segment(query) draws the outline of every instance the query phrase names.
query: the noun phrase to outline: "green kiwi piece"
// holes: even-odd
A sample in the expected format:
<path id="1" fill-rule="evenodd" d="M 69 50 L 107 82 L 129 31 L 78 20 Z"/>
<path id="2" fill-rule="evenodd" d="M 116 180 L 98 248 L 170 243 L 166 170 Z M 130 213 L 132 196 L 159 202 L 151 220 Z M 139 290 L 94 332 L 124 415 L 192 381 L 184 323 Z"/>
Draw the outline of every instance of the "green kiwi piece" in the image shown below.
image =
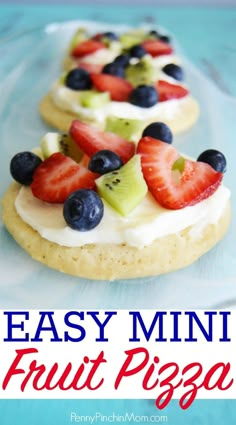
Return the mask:
<path id="1" fill-rule="evenodd" d="M 78 29 L 75 33 L 69 45 L 69 51 L 72 51 L 78 44 L 87 39 L 88 39 L 88 35 L 85 28 L 78 28 Z"/>
<path id="2" fill-rule="evenodd" d="M 59 80 L 59 84 L 64 85 L 65 85 L 65 80 L 68 73 L 66 72 L 65 72 L 60 76 Z"/>
<path id="3" fill-rule="evenodd" d="M 144 125 L 142 121 L 135 119 L 119 118 L 115 116 L 108 116 L 106 122 L 106 126 L 105 131 L 115 133 L 127 140 L 136 142 L 140 139 Z"/>
<path id="4" fill-rule="evenodd" d="M 185 165 L 185 158 L 183 157 L 179 157 L 174 163 L 172 167 L 172 171 L 177 170 L 181 173 L 184 171 Z"/>
<path id="5" fill-rule="evenodd" d="M 144 41 L 146 35 L 144 31 L 140 29 L 141 30 L 130 31 L 121 35 L 120 37 L 120 41 L 124 49 L 129 49 L 136 45 L 142 43 L 140 42 Z"/>
<path id="6" fill-rule="evenodd" d="M 119 213 L 124 216 L 127 216 L 134 208 L 138 206 L 145 196 L 147 192 L 147 186 L 142 173 L 140 155 L 135 155 L 123 166 L 119 169 L 103 175 L 96 180 L 96 184 L 99 195 Z"/>
<path id="7" fill-rule="evenodd" d="M 82 152 L 69 135 L 52 132 L 48 132 L 40 141 L 40 146 L 44 159 L 48 158 L 52 153 L 60 152 L 67 156 L 71 157 L 73 159 L 77 162 L 79 162 L 82 156 Z"/>
<path id="8" fill-rule="evenodd" d="M 88 108 L 95 109 L 96 109 L 110 102 L 110 96 L 108 92 L 99 92 L 91 90 L 86 90 L 80 92 L 79 98 L 81 106 Z"/>
<path id="9" fill-rule="evenodd" d="M 128 81 L 135 87 L 145 84 L 145 85 L 149 85 L 155 82 L 157 79 L 156 71 L 155 70 L 149 59 L 148 59 L 144 58 L 140 60 L 136 64 L 132 65 L 132 64 L 127 67 L 126 69 L 125 76 Z"/>

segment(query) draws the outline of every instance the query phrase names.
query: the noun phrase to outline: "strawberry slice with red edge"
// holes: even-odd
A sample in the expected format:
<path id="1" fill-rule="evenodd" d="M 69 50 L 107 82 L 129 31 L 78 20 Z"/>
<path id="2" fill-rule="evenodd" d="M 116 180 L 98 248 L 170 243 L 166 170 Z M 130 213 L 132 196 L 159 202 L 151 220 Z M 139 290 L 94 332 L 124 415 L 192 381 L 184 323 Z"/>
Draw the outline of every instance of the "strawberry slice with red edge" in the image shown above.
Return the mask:
<path id="1" fill-rule="evenodd" d="M 176 99 L 184 97 L 189 94 L 189 91 L 185 88 L 179 85 L 173 84 L 163 80 L 159 80 L 156 84 L 155 87 L 158 93 L 160 102 L 169 100 L 174 99 Z"/>
<path id="2" fill-rule="evenodd" d="M 106 47 L 104 43 L 100 41 L 91 39 L 80 42 L 72 51 L 71 54 L 74 57 L 82 57 L 96 52 L 97 51 Z"/>
<path id="3" fill-rule="evenodd" d="M 88 168 L 88 165 L 90 161 L 90 157 L 88 155 L 84 154 L 82 155 L 84 156 L 82 156 L 80 161 L 79 164 L 87 168 Z"/>
<path id="4" fill-rule="evenodd" d="M 173 51 L 173 47 L 169 44 L 159 40 L 145 40 L 142 44 L 143 48 L 144 47 L 148 54 L 149 54 L 153 57 L 158 57 L 158 56 L 171 54 Z"/>
<path id="5" fill-rule="evenodd" d="M 109 92 L 110 94 L 111 99 L 115 101 L 124 101 L 124 102 L 128 101 L 129 97 L 130 94 L 133 89 L 133 88 L 132 84 L 122 78 L 115 76 L 107 74 L 101 74 L 92 74 L 90 75 L 93 85 L 98 91 L 105 92 Z"/>
<path id="6" fill-rule="evenodd" d="M 102 40 L 100 39 L 104 36 L 103 33 L 96 33 L 92 38 L 92 39 L 97 40 Z"/>
<path id="7" fill-rule="evenodd" d="M 31 185 L 31 189 L 34 196 L 46 202 L 53 203 L 63 203 L 72 192 L 81 188 L 92 189 L 95 187 L 95 180 L 98 176 L 97 174 L 93 173 L 83 166 L 77 163 L 68 157 L 59 152 L 53 154 L 41 163 L 39 167 L 35 171 Z"/>
<path id="8" fill-rule="evenodd" d="M 215 192 L 222 180 L 223 174 L 214 170 L 211 166 L 205 163 L 192 161 L 184 159 L 184 167 L 182 172 L 177 171 L 177 178 L 176 171 L 173 173 L 173 166 L 180 156 L 177 150 L 171 145 L 153 138 L 146 136 L 139 141 L 137 151 L 141 156 L 141 164 L 144 178 L 151 193 L 160 205 L 168 209 L 180 209 L 185 207 L 194 205 L 199 202 L 207 198 Z"/>
<path id="9" fill-rule="evenodd" d="M 98 74 L 98 73 L 102 72 L 104 65 L 99 64 L 95 64 L 81 61 L 79 61 L 78 65 L 79 67 L 84 69 L 90 73 Z"/>
<path id="10" fill-rule="evenodd" d="M 135 144 L 124 139 L 118 135 L 113 133 L 107 132 L 103 132 L 90 125 L 89 125 L 78 120 L 74 120 L 71 125 L 70 130 L 70 134 L 72 138 L 84 153 L 90 157 L 100 150 L 108 149 L 116 153 L 122 160 L 124 164 L 134 155 L 135 151 Z"/>

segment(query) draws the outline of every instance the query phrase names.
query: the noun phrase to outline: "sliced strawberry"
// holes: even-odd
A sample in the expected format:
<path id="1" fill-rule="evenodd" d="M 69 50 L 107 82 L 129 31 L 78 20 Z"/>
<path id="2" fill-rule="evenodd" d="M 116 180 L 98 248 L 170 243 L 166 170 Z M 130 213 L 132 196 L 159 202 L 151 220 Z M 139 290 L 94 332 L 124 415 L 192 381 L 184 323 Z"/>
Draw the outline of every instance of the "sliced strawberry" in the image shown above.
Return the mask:
<path id="1" fill-rule="evenodd" d="M 159 80 L 156 84 L 156 86 L 155 86 L 159 96 L 159 100 L 160 102 L 172 99 L 176 99 L 181 98 L 187 95 L 189 92 L 187 89 L 179 85 L 169 83 L 169 82 L 163 80 Z"/>
<path id="2" fill-rule="evenodd" d="M 105 65 L 89 63 L 81 61 L 79 61 L 78 66 L 86 70 L 90 73 L 92 73 L 97 74 L 101 72 L 104 66 Z"/>
<path id="3" fill-rule="evenodd" d="M 158 40 L 145 40 L 142 44 L 142 45 L 145 49 L 152 57 L 156 57 L 158 56 L 171 54 L 173 51 L 173 49 L 171 45 L 162 41 Z"/>
<path id="4" fill-rule="evenodd" d="M 107 132 L 103 132 L 90 125 L 84 123 L 78 120 L 74 120 L 71 125 L 70 130 L 70 134 L 72 138 L 77 144 L 84 153 L 90 157 L 100 150 L 107 149 L 114 151 L 118 155 L 119 155 L 124 163 L 128 161 L 135 153 L 135 146 L 133 142 L 130 142 L 115 134 Z"/>
<path id="5" fill-rule="evenodd" d="M 63 203 L 70 194 L 74 191 L 81 188 L 93 189 L 95 186 L 94 182 L 97 177 L 97 174 L 91 172 L 85 167 L 80 165 L 68 157 L 59 152 L 52 155 L 42 162 L 42 163 L 36 170 L 33 177 L 33 181 L 31 185 L 31 189 L 34 196 L 46 202 L 53 203 Z"/>
<path id="6" fill-rule="evenodd" d="M 205 163 L 192 161 L 185 159 L 183 172 L 178 174 L 178 179 L 174 178 L 173 165 L 180 156 L 177 150 L 171 145 L 153 138 L 146 136 L 139 141 L 137 151 L 141 156 L 142 171 L 147 184 L 150 191 L 159 204 L 168 209 L 180 209 L 187 206 L 191 206 L 208 197 L 213 194 L 220 184 L 224 174 L 215 171 L 212 167 Z"/>
<path id="7" fill-rule="evenodd" d="M 132 84 L 122 78 L 115 76 L 107 74 L 91 74 L 91 79 L 94 86 L 98 91 L 105 92 L 109 92 L 112 100 L 117 101 L 124 101 L 124 102 L 128 101 L 129 96 L 133 88 Z"/>
<path id="8" fill-rule="evenodd" d="M 82 155 L 84 156 L 82 156 L 80 161 L 79 164 L 87 168 L 88 168 L 89 160 L 90 162 L 90 157 L 88 155 L 84 154 Z"/>
<path id="9" fill-rule="evenodd" d="M 103 38 L 103 33 L 96 33 L 92 38 L 95 40 L 99 40 L 97 41 L 101 40 L 102 36 Z"/>
<path id="10" fill-rule="evenodd" d="M 83 57 L 83 56 L 91 54 L 97 51 L 106 47 L 105 44 L 100 41 L 90 39 L 81 42 L 72 50 L 71 55 L 74 57 Z"/>

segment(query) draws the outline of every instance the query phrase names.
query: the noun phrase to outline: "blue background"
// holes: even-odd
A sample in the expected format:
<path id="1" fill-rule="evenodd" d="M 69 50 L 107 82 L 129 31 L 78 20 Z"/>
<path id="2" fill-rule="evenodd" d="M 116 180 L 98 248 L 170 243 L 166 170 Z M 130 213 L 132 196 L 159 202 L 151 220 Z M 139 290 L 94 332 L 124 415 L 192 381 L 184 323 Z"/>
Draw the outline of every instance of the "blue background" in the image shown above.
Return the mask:
<path id="1" fill-rule="evenodd" d="M 200 69 L 217 84 L 219 88 L 227 94 L 236 95 L 236 8 L 230 8 L 170 8 L 166 7 L 160 8 L 152 6 L 122 7 L 108 5 L 96 7 L 91 5 L 77 6 L 31 6 L 0 6 L 0 38 L 3 39 L 16 32 L 46 24 L 53 21 L 60 21 L 72 19 L 89 19 L 102 20 L 117 23 L 121 22 L 136 25 L 141 22 L 159 22 L 175 34 L 189 59 Z M 168 415 L 168 424 L 175 425 L 220 425 L 224 424 L 231 425 L 236 424 L 236 401 L 219 400 L 213 401 L 197 401 L 186 411 L 182 411 L 175 400 L 165 411 L 158 412 L 153 401 L 147 400 L 19 400 L 1 400 L 0 405 L 0 425 L 65 425 L 70 424 L 70 412 L 75 410 L 78 414 L 91 415 L 99 411 L 104 414 L 112 414 L 113 411 L 121 415 L 132 411 L 137 415 Z"/>
<path id="2" fill-rule="evenodd" d="M 148 415 L 167 416 L 168 421 L 164 422 L 155 422 L 170 425 L 235 425 L 236 421 L 236 401 L 222 400 L 217 400 L 213 401 L 207 400 L 196 400 L 189 409 L 184 411 L 180 409 L 176 399 L 165 409 L 159 412 L 156 408 L 154 400 L 46 400 L 16 400 L 14 401 L 1 401 L 0 404 L 1 425 L 65 425 L 76 424 L 76 422 L 70 422 L 70 416 L 71 412 L 75 412 L 79 415 L 95 415 L 97 411 L 105 415 L 112 415 L 114 413 L 118 415 L 125 415 L 126 412 L 139 416 Z M 141 422 L 125 422 L 133 424 L 138 423 L 142 424 L 147 422 L 139 421 Z M 110 423 L 108 422 L 94 422 L 94 424 L 103 423 Z M 118 423 L 126 423 L 124 422 L 115 422 Z"/>

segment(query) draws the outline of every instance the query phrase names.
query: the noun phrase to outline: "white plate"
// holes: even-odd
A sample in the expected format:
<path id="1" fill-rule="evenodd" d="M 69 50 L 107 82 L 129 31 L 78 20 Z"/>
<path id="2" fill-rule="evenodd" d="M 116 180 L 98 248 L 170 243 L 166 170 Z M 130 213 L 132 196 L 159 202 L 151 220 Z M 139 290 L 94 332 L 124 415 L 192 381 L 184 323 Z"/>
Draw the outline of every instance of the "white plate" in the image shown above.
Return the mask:
<path id="1" fill-rule="evenodd" d="M 1 223 L 0 232 L 0 308 L 149 308 L 208 308 L 224 305 L 236 299 L 236 230 L 234 219 L 230 230 L 222 242 L 210 252 L 186 269 L 158 277 L 111 283 L 85 280 L 68 276 L 52 270 L 32 260 L 13 240 Z M 70 38 L 77 26 L 83 24 L 88 25 L 92 32 L 110 30 L 118 31 L 128 28 L 106 24 L 96 24 L 89 22 L 70 22 L 63 24 L 52 24 L 43 29 L 39 29 L 21 34 L 0 44 L 1 65 L 0 70 L 0 139 L 1 147 L 0 164 L 1 176 L 0 195 L 2 196 L 11 180 L 8 165 L 12 156 L 19 151 L 30 149 L 35 146 L 47 129 L 39 117 L 37 107 L 40 99 L 48 90 L 53 80 L 58 76 L 63 55 Z M 228 159 L 228 169 L 225 181 L 232 191 L 236 165 L 235 121 L 236 101 L 224 95 L 191 64 L 184 59 L 184 65 L 189 86 L 201 105 L 201 116 L 197 125 L 187 133 L 174 139 L 181 144 L 181 150 L 187 154 L 196 157 L 205 149 L 212 147 L 223 151 Z M 235 212 L 235 199 L 232 199 L 233 207 L 233 219 Z"/>

